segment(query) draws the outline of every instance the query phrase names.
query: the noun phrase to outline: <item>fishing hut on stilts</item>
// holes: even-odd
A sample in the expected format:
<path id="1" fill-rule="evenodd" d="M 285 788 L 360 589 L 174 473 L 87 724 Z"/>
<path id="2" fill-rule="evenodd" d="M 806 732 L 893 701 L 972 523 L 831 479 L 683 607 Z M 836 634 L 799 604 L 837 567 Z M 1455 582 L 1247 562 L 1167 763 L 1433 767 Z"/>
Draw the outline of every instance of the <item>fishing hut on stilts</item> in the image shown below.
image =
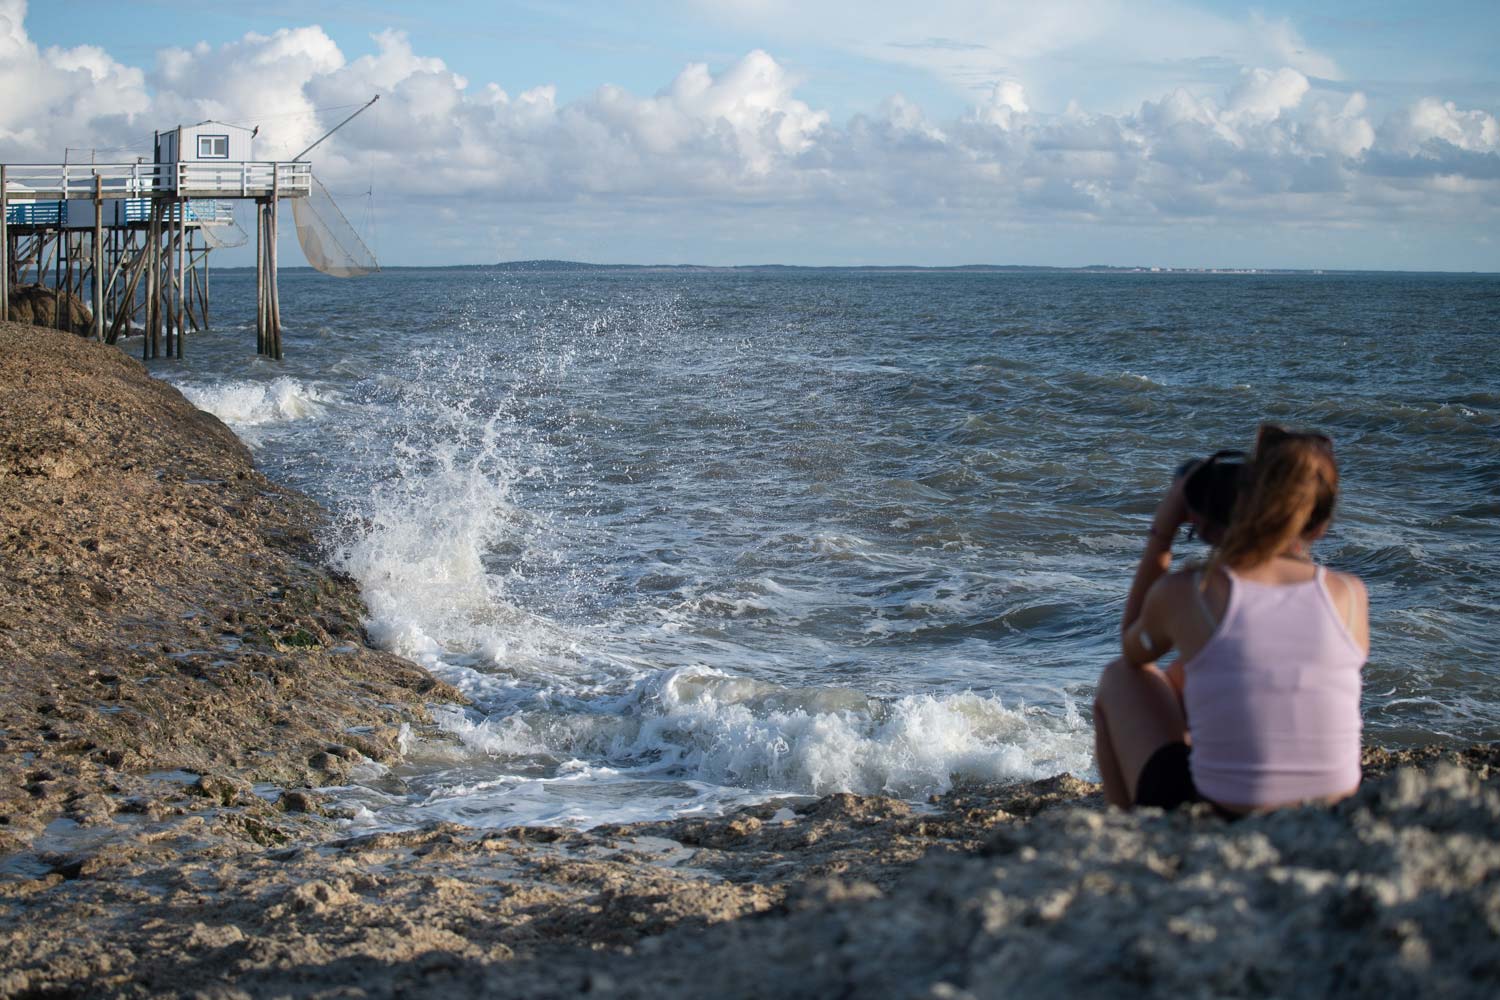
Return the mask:
<path id="1" fill-rule="evenodd" d="M 377 96 L 290 161 L 256 160 L 251 153 L 258 130 L 212 120 L 155 134 L 153 162 L 113 163 L 0 164 L 0 318 L 17 317 L 85 334 L 108 344 L 140 332 L 142 359 L 184 357 L 185 333 L 210 326 L 209 261 L 211 250 L 244 244 L 250 238 L 236 222 L 235 203 L 250 202 L 254 207 L 257 354 L 280 361 L 283 355 L 278 269 L 278 210 L 282 200 L 291 200 L 299 241 L 311 265 L 326 273 L 347 278 L 375 271 L 379 265 L 313 174 L 306 154 L 378 100 Z"/>

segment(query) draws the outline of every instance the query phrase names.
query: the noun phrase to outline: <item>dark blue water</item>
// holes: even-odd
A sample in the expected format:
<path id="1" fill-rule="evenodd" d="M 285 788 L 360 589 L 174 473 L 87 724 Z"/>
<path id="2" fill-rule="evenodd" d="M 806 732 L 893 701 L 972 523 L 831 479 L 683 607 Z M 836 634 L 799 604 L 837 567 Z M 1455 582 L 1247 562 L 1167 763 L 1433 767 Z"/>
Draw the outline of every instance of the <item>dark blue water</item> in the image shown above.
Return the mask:
<path id="1" fill-rule="evenodd" d="M 443 715 L 443 731 L 414 738 L 408 767 L 370 779 L 356 797 L 386 824 L 446 816 L 471 822 L 586 821 L 712 808 L 775 792 L 882 791 L 919 796 L 960 776 L 1019 777 L 1092 769 L 1087 705 L 1098 669 L 1114 652 L 1119 609 L 1154 505 L 1179 461 L 1223 447 L 1247 447 L 1261 419 L 1317 428 L 1335 437 L 1345 490 L 1334 532 L 1317 547 L 1320 560 L 1365 576 L 1372 595 L 1373 653 L 1366 675 L 1367 738 L 1389 744 L 1500 737 L 1497 516 L 1500 512 L 1500 278 L 1408 275 L 1211 275 L 806 271 L 398 271 L 345 282 L 303 271 L 282 274 L 287 362 L 254 360 L 251 276 L 215 274 L 216 330 L 191 339 L 187 361 L 154 366 L 246 436 L 269 474 L 313 493 L 338 516 L 329 543 L 366 590 L 373 636 L 454 681 L 474 703 Z"/>

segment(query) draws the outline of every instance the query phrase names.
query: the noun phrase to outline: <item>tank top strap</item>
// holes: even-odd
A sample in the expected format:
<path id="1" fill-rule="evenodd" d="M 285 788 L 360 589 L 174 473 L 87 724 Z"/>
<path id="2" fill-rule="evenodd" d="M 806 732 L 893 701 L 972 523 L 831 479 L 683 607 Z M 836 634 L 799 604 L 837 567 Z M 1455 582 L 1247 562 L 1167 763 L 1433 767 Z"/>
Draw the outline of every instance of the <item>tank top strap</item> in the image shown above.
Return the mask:
<path id="1" fill-rule="evenodd" d="M 1347 583 L 1340 583 L 1343 594 L 1343 601 L 1336 597 L 1329 583 L 1330 578 L 1324 566 L 1318 564 L 1315 578 L 1326 599 L 1328 608 L 1346 636 L 1353 642 L 1350 624 L 1354 618 L 1354 593 Z"/>
<path id="2" fill-rule="evenodd" d="M 1219 624 L 1209 608 L 1205 598 L 1205 592 L 1207 584 L 1206 571 L 1203 569 L 1199 569 L 1194 572 L 1193 579 L 1193 591 L 1196 605 L 1204 621 L 1207 625 L 1211 633 L 1217 629 Z"/>

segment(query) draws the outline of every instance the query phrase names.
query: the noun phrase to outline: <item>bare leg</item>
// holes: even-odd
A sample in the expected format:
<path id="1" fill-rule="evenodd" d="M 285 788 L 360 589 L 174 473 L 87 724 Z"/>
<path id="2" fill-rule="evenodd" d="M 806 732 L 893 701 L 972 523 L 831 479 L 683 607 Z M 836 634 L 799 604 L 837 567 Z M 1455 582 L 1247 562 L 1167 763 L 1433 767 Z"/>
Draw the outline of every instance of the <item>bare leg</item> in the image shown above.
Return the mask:
<path id="1" fill-rule="evenodd" d="M 1097 700 L 1094 707 L 1095 749 L 1097 766 L 1100 773 L 1105 797 L 1108 802 L 1119 807 L 1128 809 L 1132 803 L 1131 796 L 1116 759 L 1105 716 Z"/>
<path id="2" fill-rule="evenodd" d="M 1163 675 L 1174 690 L 1179 702 L 1182 703 L 1184 698 L 1185 676 L 1182 657 L 1179 657 L 1172 662 Z"/>
<path id="3" fill-rule="evenodd" d="M 1138 778 L 1147 760 L 1162 746 L 1188 739 L 1186 720 L 1176 689 L 1166 675 L 1153 665 L 1133 666 L 1118 658 L 1109 664 L 1101 674 L 1095 697 L 1096 756 L 1107 799 L 1115 805 L 1128 809 L 1134 802 Z"/>

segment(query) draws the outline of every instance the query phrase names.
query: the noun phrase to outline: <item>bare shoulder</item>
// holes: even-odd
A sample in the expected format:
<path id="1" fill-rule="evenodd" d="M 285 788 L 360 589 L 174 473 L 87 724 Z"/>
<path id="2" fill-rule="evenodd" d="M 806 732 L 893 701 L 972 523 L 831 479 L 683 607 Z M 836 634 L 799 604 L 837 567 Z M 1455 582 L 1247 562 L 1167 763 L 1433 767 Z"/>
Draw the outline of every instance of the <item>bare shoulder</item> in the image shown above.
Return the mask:
<path id="1" fill-rule="evenodd" d="M 1198 586 L 1200 567 L 1189 567 L 1166 573 L 1154 583 L 1151 589 L 1157 599 L 1176 604 L 1185 598 L 1191 597 L 1193 588 Z"/>
<path id="2" fill-rule="evenodd" d="M 1354 574 L 1330 569 L 1325 572 L 1330 585 L 1336 592 L 1341 592 L 1351 598 L 1356 607 L 1366 607 L 1368 603 L 1368 593 L 1365 585 L 1361 578 Z"/>
<path id="3" fill-rule="evenodd" d="M 1368 595 L 1364 582 L 1354 574 L 1329 570 L 1326 574 L 1327 587 L 1338 613 L 1343 619 L 1357 645 L 1368 655 L 1370 644 Z"/>

